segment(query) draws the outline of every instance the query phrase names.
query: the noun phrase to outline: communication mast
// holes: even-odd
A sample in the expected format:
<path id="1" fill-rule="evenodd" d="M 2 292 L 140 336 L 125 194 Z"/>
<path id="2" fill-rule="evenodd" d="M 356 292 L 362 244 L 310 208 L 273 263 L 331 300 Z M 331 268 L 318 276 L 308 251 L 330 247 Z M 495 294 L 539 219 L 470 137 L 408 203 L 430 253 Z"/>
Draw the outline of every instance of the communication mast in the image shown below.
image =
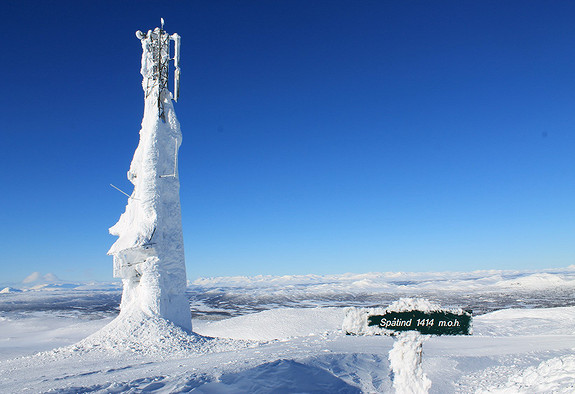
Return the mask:
<path id="1" fill-rule="evenodd" d="M 152 56 L 151 61 L 152 72 L 148 74 L 148 78 L 144 82 L 145 97 L 147 98 L 151 95 L 157 95 L 158 116 L 165 122 L 164 109 L 164 99 L 169 97 L 166 93 L 168 92 L 169 66 L 170 61 L 173 61 L 174 67 L 174 83 L 172 97 L 177 103 L 179 96 L 180 68 L 179 66 L 181 37 L 176 33 L 169 35 L 164 29 L 164 21 L 161 17 L 161 26 L 149 31 L 145 34 L 141 31 L 136 31 L 136 35 L 141 41 L 149 39 L 146 43 L 147 49 Z M 170 41 L 174 41 L 174 55 L 170 58 Z"/>
<path id="2" fill-rule="evenodd" d="M 107 253 L 114 256 L 113 272 L 115 277 L 122 278 L 123 290 L 119 318 L 136 319 L 154 317 L 165 319 L 188 331 L 192 331 L 192 326 L 189 302 L 186 296 L 186 271 L 179 191 L 180 187 L 177 168 L 178 152 L 182 139 L 180 125 L 175 113 L 172 100 L 177 100 L 179 93 L 179 66 L 180 38 L 178 34 L 169 35 L 164 29 L 164 20 L 161 26 L 147 32 L 135 32 L 142 46 L 141 70 L 145 102 L 139 141 L 128 172 L 128 179 L 135 187 L 129 196 L 125 211 L 115 225 L 110 228 L 110 233 L 119 237 Z M 173 60 L 175 71 L 173 93 L 168 90 L 169 67 Z M 173 57 L 170 53 L 171 41 L 174 41 Z"/>

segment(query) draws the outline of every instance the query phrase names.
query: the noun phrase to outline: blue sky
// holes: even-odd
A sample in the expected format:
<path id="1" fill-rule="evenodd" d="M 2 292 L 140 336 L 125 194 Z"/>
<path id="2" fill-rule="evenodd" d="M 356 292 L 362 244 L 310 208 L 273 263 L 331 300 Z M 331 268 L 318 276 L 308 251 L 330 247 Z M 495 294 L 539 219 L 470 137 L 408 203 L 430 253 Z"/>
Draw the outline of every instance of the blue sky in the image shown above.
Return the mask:
<path id="1" fill-rule="evenodd" d="M 575 3 L 554 1 L 191 1 L 37 2 L 4 0 L 0 6 L 4 18 L 2 118 L 0 156 L 3 179 L 0 197 L 0 282 L 19 282 L 32 271 L 51 272 L 67 280 L 110 280 L 113 260 L 105 254 L 115 238 L 106 233 L 123 211 L 127 199 L 108 184 L 132 191 L 125 175 L 137 143 L 143 108 L 140 68 L 141 46 L 133 32 L 156 27 L 163 16 L 168 32 L 182 35 L 181 96 L 175 107 L 185 136 L 179 160 L 184 233 L 188 276 L 316 274 L 380 271 L 464 271 L 480 269 L 529 269 L 568 266 L 575 261 Z"/>

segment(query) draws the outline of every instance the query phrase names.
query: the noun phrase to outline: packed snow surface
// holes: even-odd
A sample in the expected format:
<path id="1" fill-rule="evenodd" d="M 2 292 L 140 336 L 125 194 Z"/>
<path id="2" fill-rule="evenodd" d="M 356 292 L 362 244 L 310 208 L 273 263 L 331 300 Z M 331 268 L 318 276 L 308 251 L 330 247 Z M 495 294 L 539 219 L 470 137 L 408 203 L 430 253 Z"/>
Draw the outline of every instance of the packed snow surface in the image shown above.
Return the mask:
<path id="1" fill-rule="evenodd" d="M 527 278 L 542 272 L 486 272 L 480 273 L 376 274 L 332 276 L 271 277 L 269 281 L 257 278 L 216 278 L 202 280 L 202 286 L 190 283 L 187 294 L 195 311 L 195 333 L 191 334 L 164 320 L 134 316 L 134 324 L 110 323 L 118 313 L 117 306 L 121 289 L 117 284 L 73 284 L 50 290 L 19 286 L 22 291 L 0 294 L 0 392 L 54 392 L 66 393 L 89 392 L 196 392 L 200 393 L 245 392 L 265 393 L 286 392 L 356 393 L 393 392 L 395 382 L 389 357 L 395 338 L 379 336 L 346 336 L 341 329 L 347 306 L 387 307 L 404 296 L 424 296 L 432 302 L 453 308 L 475 306 L 482 311 L 474 314 L 474 334 L 470 336 L 431 337 L 423 344 L 421 371 L 431 383 L 429 393 L 503 392 L 508 393 L 573 393 L 575 388 L 575 308 L 573 304 L 572 267 L 547 273 L 562 279 L 561 285 L 542 288 L 522 281 L 521 289 L 499 287 L 502 280 Z M 342 284 L 356 281 L 357 277 L 373 278 L 372 290 L 356 292 Z M 466 299 L 457 283 L 469 286 Z M 454 287 L 443 291 L 445 282 L 451 282 Z M 245 295 L 234 304 L 234 296 Z M 401 285 L 383 282 L 398 280 Z"/>

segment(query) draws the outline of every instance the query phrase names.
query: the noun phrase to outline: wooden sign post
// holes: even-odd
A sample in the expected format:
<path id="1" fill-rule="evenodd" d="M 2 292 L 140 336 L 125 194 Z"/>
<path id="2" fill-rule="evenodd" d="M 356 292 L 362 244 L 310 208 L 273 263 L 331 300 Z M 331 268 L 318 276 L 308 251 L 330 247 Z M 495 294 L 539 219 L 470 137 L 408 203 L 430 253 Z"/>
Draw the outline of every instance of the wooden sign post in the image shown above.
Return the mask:
<path id="1" fill-rule="evenodd" d="M 349 335 L 389 335 L 395 337 L 394 345 L 389 354 L 393 385 L 397 393 L 427 393 L 432 383 L 426 376 L 422 369 L 423 343 L 433 335 L 471 335 L 472 331 L 471 323 L 472 319 L 471 311 L 465 311 L 458 309 L 444 309 L 438 304 L 423 299 L 403 298 L 384 309 L 380 308 L 367 309 L 357 308 L 348 309 L 343 325 L 344 332 Z"/>

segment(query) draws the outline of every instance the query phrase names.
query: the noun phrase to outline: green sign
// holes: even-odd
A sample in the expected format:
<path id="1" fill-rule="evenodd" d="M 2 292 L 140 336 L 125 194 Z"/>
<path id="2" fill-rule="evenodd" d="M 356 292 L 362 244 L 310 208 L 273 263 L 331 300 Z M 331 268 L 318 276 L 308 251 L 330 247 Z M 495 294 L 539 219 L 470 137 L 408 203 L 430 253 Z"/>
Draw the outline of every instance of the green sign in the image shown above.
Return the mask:
<path id="1" fill-rule="evenodd" d="M 376 326 L 386 330 L 395 331 L 418 331 L 423 334 L 440 335 L 471 335 L 471 311 L 466 311 L 461 314 L 439 311 L 428 312 L 418 311 L 406 311 L 404 312 L 387 312 L 382 315 L 376 315 L 368 316 L 368 326 Z"/>

